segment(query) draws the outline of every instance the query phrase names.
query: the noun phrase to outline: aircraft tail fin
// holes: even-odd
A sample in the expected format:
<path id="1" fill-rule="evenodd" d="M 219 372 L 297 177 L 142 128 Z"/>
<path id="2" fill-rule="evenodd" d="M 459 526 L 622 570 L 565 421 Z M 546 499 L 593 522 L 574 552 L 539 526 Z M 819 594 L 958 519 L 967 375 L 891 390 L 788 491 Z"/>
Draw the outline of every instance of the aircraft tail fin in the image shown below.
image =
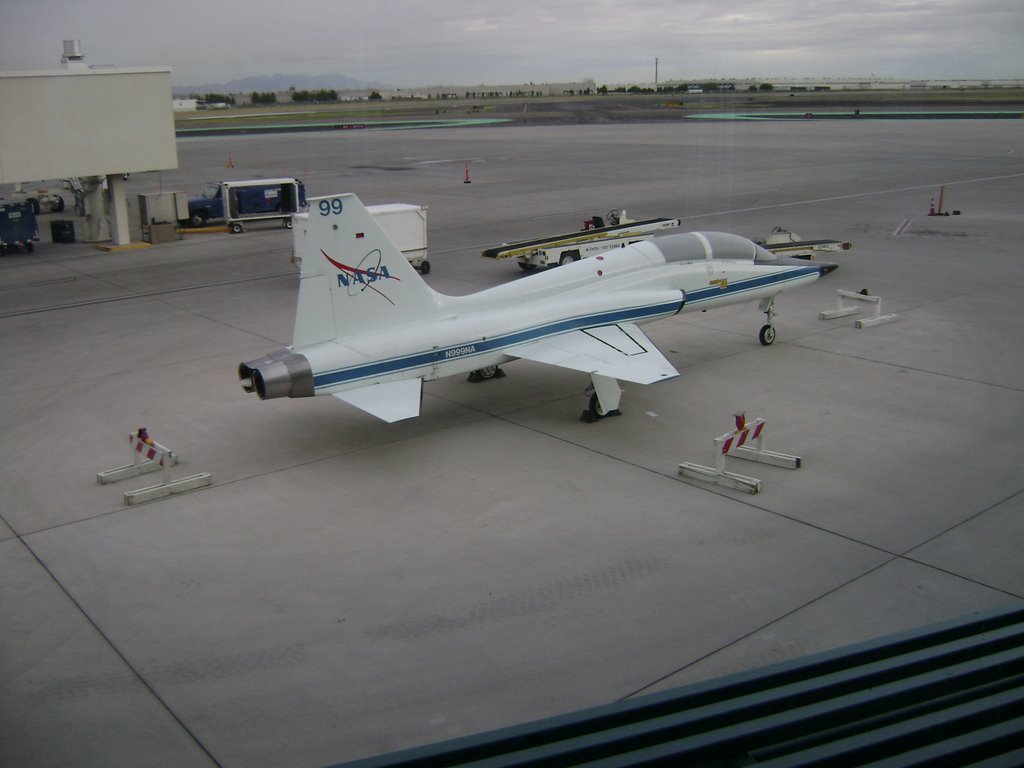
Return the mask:
<path id="1" fill-rule="evenodd" d="M 358 332 L 402 324 L 433 316 L 438 312 L 440 297 L 424 281 L 355 194 L 348 193 L 310 199 L 302 247 L 302 268 L 292 347 L 301 347 Z"/>

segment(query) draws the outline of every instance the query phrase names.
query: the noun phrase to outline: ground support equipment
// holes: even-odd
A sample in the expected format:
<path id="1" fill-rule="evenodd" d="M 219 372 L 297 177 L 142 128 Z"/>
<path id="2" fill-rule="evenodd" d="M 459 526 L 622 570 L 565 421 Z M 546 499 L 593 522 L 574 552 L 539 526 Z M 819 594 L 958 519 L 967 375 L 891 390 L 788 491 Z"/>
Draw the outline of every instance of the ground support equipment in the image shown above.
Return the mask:
<path id="1" fill-rule="evenodd" d="M 132 454 L 132 464 L 97 473 L 97 482 L 102 485 L 111 483 L 157 470 L 162 470 L 162 482 L 133 491 L 124 492 L 124 504 L 129 506 L 161 498 L 178 493 L 212 485 L 212 474 L 204 472 L 172 481 L 169 468 L 178 462 L 178 457 L 169 449 L 151 439 L 146 428 L 141 428 L 136 432 L 130 433 L 129 438 Z"/>
<path id="2" fill-rule="evenodd" d="M 728 454 L 738 458 L 790 469 L 798 469 L 801 465 L 801 457 L 766 450 L 764 446 L 764 435 L 765 419 L 757 418 L 747 424 L 744 413 L 736 413 L 735 418 L 735 429 L 719 437 L 714 440 L 715 466 L 711 467 L 688 462 L 679 465 L 679 474 L 685 478 L 721 485 L 752 494 L 758 493 L 761 489 L 761 480 L 756 478 L 725 471 L 725 459 Z M 753 445 L 746 445 L 749 440 Z"/>
<path id="3" fill-rule="evenodd" d="M 855 327 L 859 329 L 891 322 L 897 318 L 895 313 L 881 314 L 881 297 L 870 295 L 866 289 L 859 292 L 838 289 L 837 294 L 837 309 L 822 311 L 818 317 L 823 320 L 839 318 L 859 313 L 861 308 L 857 306 L 848 306 L 844 305 L 844 299 L 856 302 L 869 303 L 874 304 L 874 311 L 871 317 L 855 321 Z"/>

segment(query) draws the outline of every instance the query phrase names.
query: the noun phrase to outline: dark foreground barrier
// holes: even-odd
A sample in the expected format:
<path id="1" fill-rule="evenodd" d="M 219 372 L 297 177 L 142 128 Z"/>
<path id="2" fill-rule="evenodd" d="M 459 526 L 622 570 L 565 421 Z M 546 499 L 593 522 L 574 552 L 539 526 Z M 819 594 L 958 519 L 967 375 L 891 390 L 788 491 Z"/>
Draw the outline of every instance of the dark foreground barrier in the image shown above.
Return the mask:
<path id="1" fill-rule="evenodd" d="M 1014 606 L 731 676 L 543 720 L 343 764 L 347 768 L 427 768 L 457 766 L 716 766 L 910 766 L 1024 766 L 1024 605 Z"/>

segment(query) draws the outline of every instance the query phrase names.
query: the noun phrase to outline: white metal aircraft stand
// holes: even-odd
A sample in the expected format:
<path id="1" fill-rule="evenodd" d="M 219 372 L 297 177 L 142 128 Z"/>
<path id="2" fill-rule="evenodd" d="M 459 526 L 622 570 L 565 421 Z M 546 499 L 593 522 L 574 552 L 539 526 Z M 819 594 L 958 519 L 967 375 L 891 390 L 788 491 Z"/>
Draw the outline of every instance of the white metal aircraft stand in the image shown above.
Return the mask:
<path id="1" fill-rule="evenodd" d="M 801 465 L 801 457 L 769 451 L 764 448 L 764 435 L 765 419 L 757 418 L 747 424 L 744 413 L 736 413 L 735 418 L 735 430 L 714 439 L 716 462 L 716 466 L 712 467 L 686 462 L 679 465 L 679 474 L 688 479 L 714 483 L 752 494 L 758 493 L 761 488 L 761 480 L 756 478 L 725 471 L 725 459 L 727 455 L 789 469 L 798 469 Z M 753 441 L 753 447 L 746 445 L 748 440 Z"/>
<path id="2" fill-rule="evenodd" d="M 866 291 L 856 292 L 840 289 L 837 292 L 837 308 L 820 312 L 819 318 L 823 320 L 847 316 L 859 313 L 860 308 L 856 306 L 844 306 L 844 299 L 856 302 L 870 303 L 874 304 L 874 311 L 872 317 L 855 321 L 855 327 L 859 329 L 891 322 L 896 319 L 895 313 L 881 314 L 881 297 L 869 295 Z"/>
<path id="3" fill-rule="evenodd" d="M 97 473 L 97 482 L 102 485 L 116 482 L 160 469 L 162 473 L 162 483 L 124 493 L 124 503 L 129 506 L 165 497 L 173 494 L 208 486 L 212 484 L 212 475 L 208 473 L 200 473 L 173 481 L 170 478 L 170 467 L 178 462 L 177 455 L 164 446 L 152 440 L 144 427 L 129 435 L 132 454 L 132 463 L 121 467 Z"/>

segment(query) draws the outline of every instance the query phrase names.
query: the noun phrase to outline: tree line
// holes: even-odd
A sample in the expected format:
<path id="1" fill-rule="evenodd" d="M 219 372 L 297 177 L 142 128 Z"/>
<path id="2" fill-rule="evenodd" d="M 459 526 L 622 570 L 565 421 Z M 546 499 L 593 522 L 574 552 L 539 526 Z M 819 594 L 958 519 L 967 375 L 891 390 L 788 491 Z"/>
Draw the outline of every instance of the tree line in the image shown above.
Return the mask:
<path id="1" fill-rule="evenodd" d="M 597 94 L 620 93 L 644 94 L 667 93 L 683 93 L 698 89 L 704 92 L 735 92 L 735 85 L 731 83 L 707 82 L 709 83 L 661 85 L 656 87 L 620 86 L 613 88 L 603 85 L 596 89 Z M 339 101 L 338 91 L 333 89 L 307 90 L 298 90 L 293 88 L 289 91 L 292 103 L 327 103 Z M 543 96 L 543 92 L 522 90 L 512 93 L 495 91 L 485 92 L 465 91 L 465 99 L 535 96 Z M 272 105 L 278 103 L 278 94 L 274 92 L 261 92 L 253 91 L 250 96 L 251 103 L 255 105 Z M 225 103 L 231 105 L 236 103 L 235 98 L 229 94 L 208 93 L 202 96 L 192 96 L 208 103 Z M 768 82 L 757 85 L 749 85 L 748 91 L 774 91 L 774 86 Z M 589 95 L 595 92 L 588 88 L 577 91 L 565 91 L 562 95 Z M 369 96 L 369 100 L 379 100 L 383 98 L 379 91 L 374 90 Z M 458 98 L 456 94 L 443 94 L 435 97 L 439 99 Z"/>

